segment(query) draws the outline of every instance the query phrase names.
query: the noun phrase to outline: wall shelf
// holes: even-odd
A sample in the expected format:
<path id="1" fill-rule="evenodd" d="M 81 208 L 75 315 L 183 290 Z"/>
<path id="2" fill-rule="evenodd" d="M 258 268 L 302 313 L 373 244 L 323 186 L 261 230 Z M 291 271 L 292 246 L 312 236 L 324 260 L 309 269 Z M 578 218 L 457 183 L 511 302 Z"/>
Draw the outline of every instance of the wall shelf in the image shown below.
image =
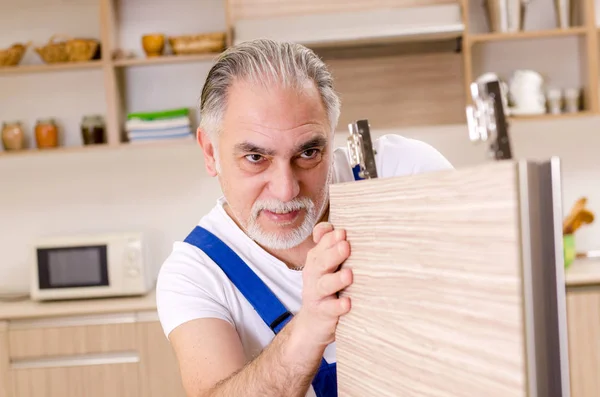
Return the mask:
<path id="1" fill-rule="evenodd" d="M 469 41 L 472 43 L 479 43 L 497 41 L 512 40 L 535 39 L 539 39 L 556 37 L 578 35 L 585 35 L 588 31 L 588 27 L 571 27 L 573 28 L 561 29 L 537 30 L 513 32 L 509 33 L 482 33 L 469 35 Z"/>
<path id="2" fill-rule="evenodd" d="M 463 50 L 465 97 L 466 104 L 471 104 L 470 85 L 485 73 L 495 73 L 500 79 L 509 84 L 514 72 L 518 70 L 533 70 L 539 73 L 544 80 L 544 90 L 552 88 L 561 90 L 578 89 L 581 93 L 581 109 L 576 113 L 548 114 L 509 117 L 510 121 L 559 120 L 600 115 L 599 94 L 599 53 L 595 5 L 595 0 L 579 0 L 572 3 L 571 27 L 559 28 L 552 1 L 548 0 L 538 3 L 529 3 L 526 10 L 524 30 L 516 32 L 490 32 L 484 9 L 480 2 L 473 0 L 461 0 L 463 7 L 463 15 L 466 25 Z"/>
<path id="3" fill-rule="evenodd" d="M 187 55 L 166 55 L 158 57 L 144 58 L 118 59 L 113 61 L 113 65 L 116 67 L 143 66 L 165 64 L 172 64 L 192 62 L 212 62 L 218 57 L 219 53 L 213 53 L 209 54 Z"/>
<path id="4" fill-rule="evenodd" d="M 0 67 L 0 75 L 17 74 L 25 74 L 49 72 L 64 71 L 87 69 L 100 69 L 104 63 L 100 60 L 93 60 L 95 61 L 83 62 L 75 62 L 65 63 L 47 64 L 23 65 L 8 67 Z"/>
<path id="5" fill-rule="evenodd" d="M 69 153 L 91 152 L 109 150 L 119 150 L 123 149 L 128 150 L 134 150 L 157 147 L 175 147 L 179 146 L 184 147 L 190 147 L 196 145 L 195 139 L 191 139 L 187 140 L 159 140 L 150 142 L 133 144 L 128 142 L 121 142 L 115 145 L 105 144 L 100 144 L 81 146 L 63 146 L 55 148 L 45 149 L 30 148 L 16 151 L 0 151 L 0 157 L 9 158 L 29 156 L 55 155 Z"/>
<path id="6" fill-rule="evenodd" d="M 558 120 L 576 118 L 580 118 L 596 116 L 594 112 L 588 111 L 581 111 L 576 113 L 572 113 L 550 114 L 550 113 L 535 115 L 529 115 L 509 116 L 507 120 L 516 122 L 523 121 L 528 121 L 551 120 Z"/>

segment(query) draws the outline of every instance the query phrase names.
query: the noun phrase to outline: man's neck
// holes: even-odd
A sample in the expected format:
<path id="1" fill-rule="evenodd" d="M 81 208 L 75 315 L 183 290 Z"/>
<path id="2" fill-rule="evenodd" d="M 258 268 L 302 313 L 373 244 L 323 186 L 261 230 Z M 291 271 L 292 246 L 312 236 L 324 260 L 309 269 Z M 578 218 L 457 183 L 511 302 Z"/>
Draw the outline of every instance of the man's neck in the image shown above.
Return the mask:
<path id="1" fill-rule="evenodd" d="M 281 261 L 285 263 L 288 268 L 293 269 L 301 269 L 304 265 L 308 251 L 315 246 L 311 234 L 304 242 L 293 248 L 282 250 L 274 250 L 257 243 L 262 248 L 267 252 Z M 239 223 L 234 215 L 231 211 L 230 207 L 225 202 L 224 209 L 242 230 L 245 230 Z M 327 221 L 329 213 L 329 206 L 328 204 L 325 211 L 317 223 Z"/>

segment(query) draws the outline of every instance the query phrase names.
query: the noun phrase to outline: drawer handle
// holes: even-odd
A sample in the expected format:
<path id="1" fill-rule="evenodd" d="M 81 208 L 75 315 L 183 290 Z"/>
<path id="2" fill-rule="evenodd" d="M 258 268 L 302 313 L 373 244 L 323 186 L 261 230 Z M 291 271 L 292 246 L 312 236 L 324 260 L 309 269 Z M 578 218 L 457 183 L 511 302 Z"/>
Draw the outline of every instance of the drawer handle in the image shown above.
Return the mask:
<path id="1" fill-rule="evenodd" d="M 88 354 L 73 356 L 58 356 L 34 359 L 21 359 L 11 361 L 10 367 L 15 370 L 22 369 L 44 368 L 65 367 L 69 367 L 116 364 L 133 363 L 137 363 L 141 360 L 137 352 L 117 352 L 115 353 Z"/>

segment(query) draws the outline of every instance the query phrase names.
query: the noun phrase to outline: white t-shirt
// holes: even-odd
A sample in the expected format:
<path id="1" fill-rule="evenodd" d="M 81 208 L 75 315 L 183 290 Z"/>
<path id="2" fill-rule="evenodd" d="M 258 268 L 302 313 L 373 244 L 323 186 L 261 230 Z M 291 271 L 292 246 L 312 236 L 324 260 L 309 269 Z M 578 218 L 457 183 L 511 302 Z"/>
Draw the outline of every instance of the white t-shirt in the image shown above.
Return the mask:
<path id="1" fill-rule="evenodd" d="M 184 242 L 175 242 L 171 253 L 164 263 L 159 273 L 157 285 L 157 305 L 159 318 L 166 336 L 177 326 L 194 319 L 209 317 L 223 319 L 233 325 L 238 333 L 244 348 L 246 358 L 250 360 L 257 356 L 274 338 L 274 334 L 242 294 L 235 287 L 218 265 L 199 249 Z M 244 261 L 264 282 L 293 315 L 301 308 L 302 273 L 288 268 L 285 264 L 265 251 L 244 233 L 223 209 L 225 198 L 220 198 L 214 208 L 200 220 L 199 225 L 216 235 L 240 256 Z M 396 135 L 386 135 L 373 141 L 373 146 L 376 151 L 376 165 L 379 178 L 414 174 L 452 168 L 451 164 L 436 150 L 426 143 Z M 334 151 L 334 183 L 354 181 L 347 148 L 343 147 Z M 330 363 L 335 361 L 335 342 L 325 349 L 324 358 Z M 307 396 L 315 396 L 311 386 Z"/>

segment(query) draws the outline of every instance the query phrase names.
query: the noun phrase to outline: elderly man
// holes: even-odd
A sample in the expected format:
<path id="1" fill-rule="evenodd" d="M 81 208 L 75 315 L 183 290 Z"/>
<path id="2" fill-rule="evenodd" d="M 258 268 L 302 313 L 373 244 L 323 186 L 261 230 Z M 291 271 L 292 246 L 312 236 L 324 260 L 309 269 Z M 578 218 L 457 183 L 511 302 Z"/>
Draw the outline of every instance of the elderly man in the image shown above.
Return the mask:
<path id="1" fill-rule="evenodd" d="M 157 302 L 160 321 L 178 359 L 184 388 L 189 396 L 337 396 L 334 335 L 339 317 L 349 312 L 351 304 L 348 298 L 338 298 L 337 293 L 352 283 L 353 275 L 349 269 L 338 269 L 351 252 L 344 232 L 328 223 L 328 187 L 330 183 L 346 182 L 354 179 L 346 148 L 333 148 L 334 133 L 340 112 L 340 102 L 334 90 L 332 77 L 325 64 L 310 50 L 300 45 L 258 39 L 229 48 L 217 61 L 208 74 L 201 96 L 201 120 L 196 139 L 202 149 L 208 174 L 219 178 L 223 195 L 184 240 L 176 243 L 160 271 L 157 286 Z M 374 140 L 379 178 L 452 168 L 449 162 L 437 151 L 425 143 L 390 134 Z"/>

